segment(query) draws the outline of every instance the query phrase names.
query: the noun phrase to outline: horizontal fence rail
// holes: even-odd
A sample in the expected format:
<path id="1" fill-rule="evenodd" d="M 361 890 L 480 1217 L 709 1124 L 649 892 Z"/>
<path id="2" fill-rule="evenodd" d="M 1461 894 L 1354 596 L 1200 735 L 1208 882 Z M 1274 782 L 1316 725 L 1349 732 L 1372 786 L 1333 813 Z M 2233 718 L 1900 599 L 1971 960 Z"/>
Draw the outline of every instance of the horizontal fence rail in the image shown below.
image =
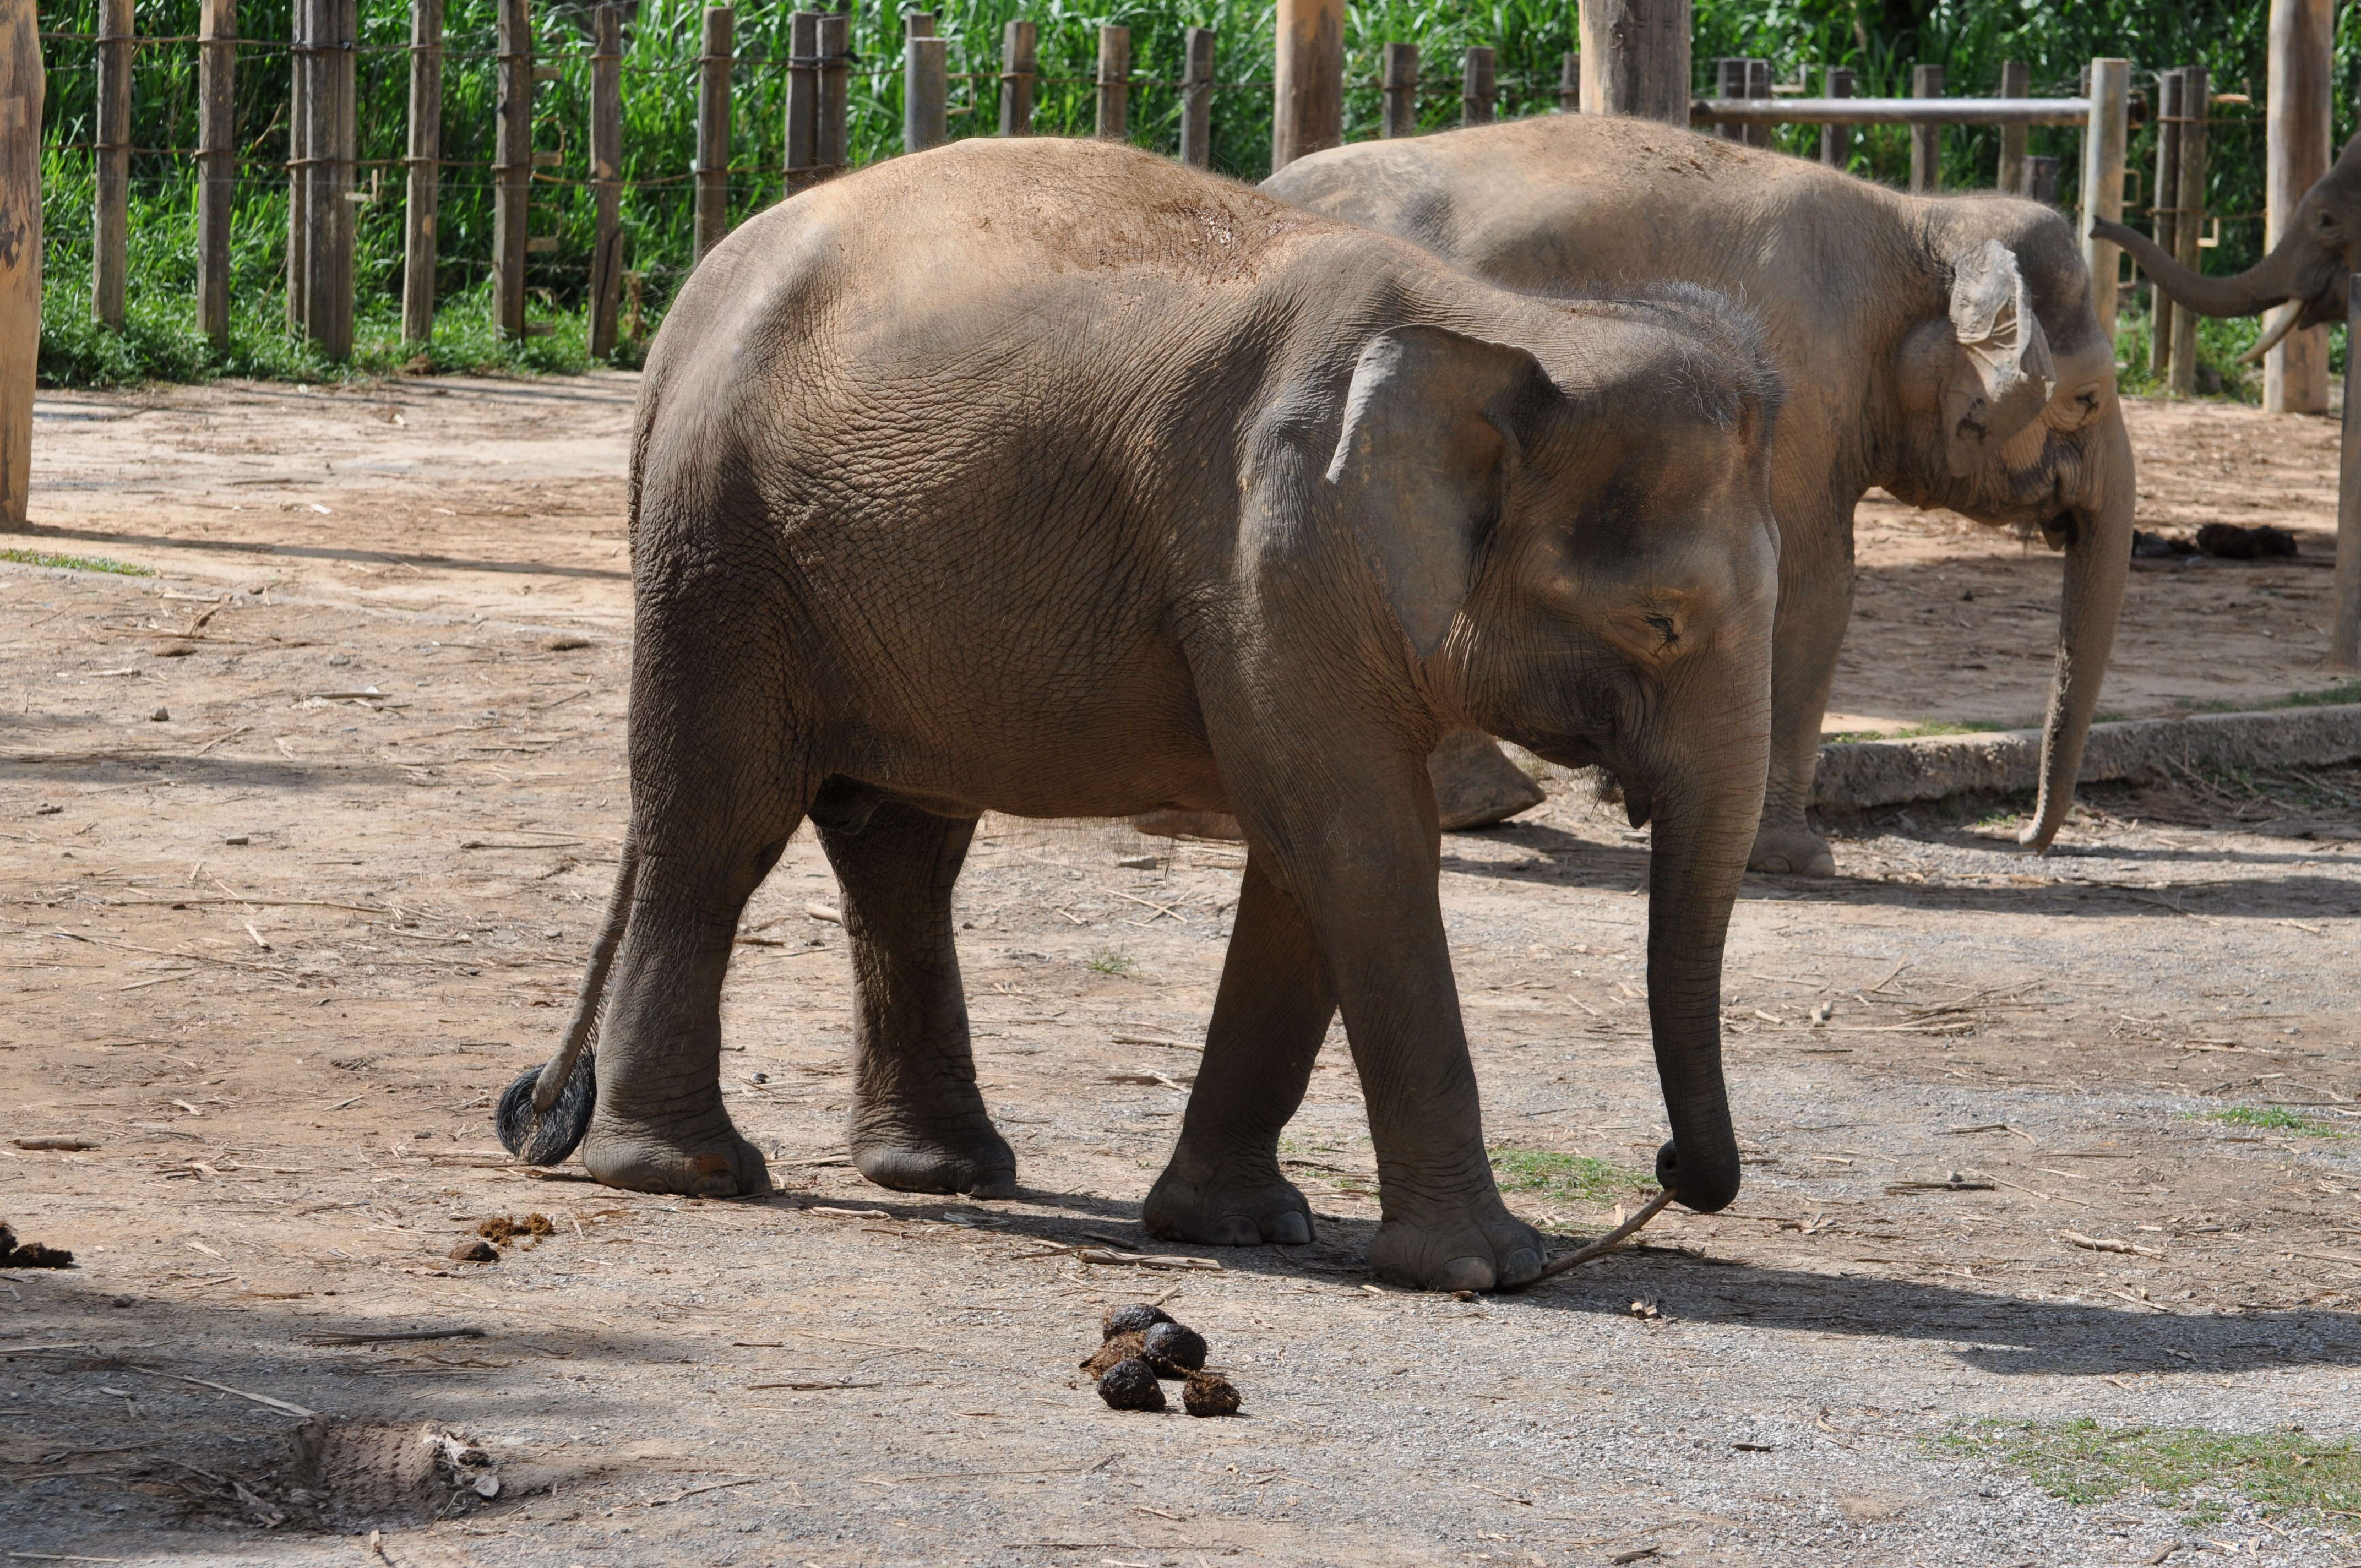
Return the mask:
<path id="1" fill-rule="evenodd" d="M 2089 98 L 1702 98 L 1692 103 L 1691 118 L 1695 123 L 1760 126 L 1786 124 L 1935 126 L 2035 126 L 2082 127 L 2088 124 L 2092 105 Z"/>

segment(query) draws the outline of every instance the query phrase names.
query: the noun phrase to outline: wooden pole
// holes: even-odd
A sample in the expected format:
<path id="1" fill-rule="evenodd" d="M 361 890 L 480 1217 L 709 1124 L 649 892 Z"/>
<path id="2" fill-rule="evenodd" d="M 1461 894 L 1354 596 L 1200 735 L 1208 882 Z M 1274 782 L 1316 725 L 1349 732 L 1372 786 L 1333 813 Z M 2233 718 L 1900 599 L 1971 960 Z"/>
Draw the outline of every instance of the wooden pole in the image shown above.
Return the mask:
<path id="1" fill-rule="evenodd" d="M 1581 57 L 1578 51 L 1569 51 L 1563 56 L 1559 84 L 1557 90 L 1557 112 L 1561 114 L 1579 113 L 1581 104 Z"/>
<path id="2" fill-rule="evenodd" d="M 2058 203 L 2061 175 L 2060 159 L 2055 156 L 2029 155 L 2025 163 L 2022 193 L 2031 199 L 2054 207 Z"/>
<path id="3" fill-rule="evenodd" d="M 135 51 L 132 0 L 100 0 L 98 21 L 95 148 L 93 155 L 95 195 L 93 217 L 93 312 L 95 320 L 118 332 L 125 324 L 127 261 L 127 203 L 132 71 Z"/>
<path id="4" fill-rule="evenodd" d="M 2167 70 L 2158 73 L 2156 154 L 2150 203 L 2152 238 L 2168 253 L 2176 253 L 2175 222 L 2178 196 L 2183 78 L 2180 70 Z M 2176 304 L 2165 291 L 2150 284 L 2147 291 L 2150 302 L 2149 376 L 2159 381 L 2169 380 L 2172 349 L 2172 321 Z"/>
<path id="5" fill-rule="evenodd" d="M 1492 47 L 1474 46 L 1465 49 L 1463 60 L 1462 126 L 1494 124 L 1498 96 L 1496 50 Z"/>
<path id="6" fill-rule="evenodd" d="M 819 86 L 818 63 L 818 13 L 796 11 L 790 17 L 790 56 L 785 106 L 785 163 L 787 192 L 792 195 L 811 182 L 818 137 Z"/>
<path id="7" fill-rule="evenodd" d="M 295 146 L 301 194 L 298 328 L 330 359 L 347 358 L 352 345 L 354 215 L 350 200 L 356 137 L 353 49 L 357 21 L 356 0 L 302 0 L 303 43 L 293 54 L 292 68 L 302 82 L 302 138 Z"/>
<path id="8" fill-rule="evenodd" d="M 199 178 L 197 235 L 198 283 L 197 299 L 198 327 L 218 357 L 229 348 L 231 219 L 236 190 L 235 103 L 236 0 L 203 0 L 201 15 L 199 55 Z"/>
<path id="9" fill-rule="evenodd" d="M 1941 126 L 1934 125 L 1920 125 L 1912 126 L 1910 190 L 1914 194 L 1933 195 L 1940 190 Z M 1912 66 L 1912 97 L 1926 99 L 1938 99 L 1944 96 L 1944 67 L 1922 64 Z"/>
<path id="10" fill-rule="evenodd" d="M 1181 88 L 1180 153 L 1181 161 L 1194 168 L 1211 168 L 1211 114 L 1216 38 L 1215 29 L 1191 27 L 1184 34 L 1184 69 Z"/>
<path id="11" fill-rule="evenodd" d="M 729 231 L 729 169 L 730 144 L 730 71 L 734 35 L 734 12 L 728 6 L 709 6 L 703 12 L 697 114 L 693 208 L 693 265 L 721 242 Z M 812 165 L 818 164 L 818 94 L 815 92 Z"/>
<path id="12" fill-rule="evenodd" d="M 32 421 L 39 337 L 42 250 L 41 125 L 45 82 L 36 0 L 0 0 L 0 529 L 21 530 L 27 521 Z"/>
<path id="13" fill-rule="evenodd" d="M 528 219 L 531 166 L 533 64 L 528 0 L 499 0 L 497 15 L 497 79 L 493 253 L 496 317 L 500 332 L 513 342 L 527 337 L 526 266 L 529 236 Z"/>
<path id="14" fill-rule="evenodd" d="M 2350 668 L 2361 664 L 2361 355 L 2348 350 L 2345 373 L 2345 400 L 2342 416 L 2337 536 L 2334 577 L 2334 604 L 2329 657 L 2332 663 Z M 2361 342 L 2361 272 L 2348 278 L 2348 344 Z"/>
<path id="15" fill-rule="evenodd" d="M 589 137 L 589 159 L 594 198 L 594 243 L 591 260 L 588 351 L 593 358 L 607 358 L 615 350 L 621 281 L 622 234 L 620 225 L 620 162 L 622 150 L 620 76 L 622 13 L 618 4 L 600 4 L 594 16 Z"/>
<path id="16" fill-rule="evenodd" d="M 1108 25 L 1099 27 L 1099 48 L 1096 78 L 1096 103 L 1095 135 L 1104 139 L 1123 140 L 1127 138 L 1128 84 L 1131 72 L 1131 39 L 1128 27 Z"/>
<path id="17" fill-rule="evenodd" d="M 412 0 L 402 311 L 402 336 L 405 342 L 423 343 L 431 338 L 434 316 L 437 261 L 445 17 L 444 0 Z"/>
<path id="18" fill-rule="evenodd" d="M 820 13 L 817 37 L 820 60 L 814 156 L 817 179 L 829 179 L 850 168 L 849 123 L 849 84 L 851 59 L 849 14 L 841 12 Z"/>
<path id="19" fill-rule="evenodd" d="M 2209 69 L 2202 64 L 2182 68 L 2182 116 L 2175 229 L 2175 255 L 2183 266 L 2193 271 L 2201 269 L 2208 158 L 2205 119 L 2211 102 Z M 2172 323 L 2172 360 L 2169 389 L 2179 396 L 2195 394 L 2198 316 L 2194 312 L 2176 310 Z"/>
<path id="20" fill-rule="evenodd" d="M 1686 126 L 1689 121 L 1692 20 L 1691 0 L 1580 0 L 1579 48 L 1582 63 L 1581 104 L 1584 113 L 1648 118 Z"/>
<path id="21" fill-rule="evenodd" d="M 1752 99 L 1767 100 L 1773 96 L 1771 65 L 1767 60 L 1751 59 L 1747 62 L 1745 96 Z M 1766 124 L 1745 126 L 1743 139 L 1748 146 L 1768 147 L 1772 144 L 1773 128 Z"/>
<path id="22" fill-rule="evenodd" d="M 2268 39 L 2267 115 L 2266 247 L 2278 245 L 2304 194 L 2328 171 L 2332 151 L 2330 82 L 2333 18 L 2332 0 L 2271 0 Z M 2265 356 L 2263 406 L 2268 412 L 2322 413 L 2328 409 L 2327 334 L 2323 326 L 2292 332 Z M 2301 304 L 2289 303 L 2266 317 L 2266 328 Z"/>
<path id="23" fill-rule="evenodd" d="M 2093 310 L 2111 340 L 2116 328 L 2118 248 L 2092 235 L 2093 219 L 2121 222 L 2128 122 L 2129 60 L 2118 58 L 2102 58 L 2092 60 L 2087 95 L 2092 106 L 2084 136 L 2080 224 L 2086 266 L 2090 278 Z"/>
<path id="24" fill-rule="evenodd" d="M 309 193 L 308 167 L 303 161 L 309 138 L 310 45 L 315 8 L 309 0 L 291 0 L 290 97 L 288 124 L 289 225 L 286 247 L 286 321 L 290 335 L 301 335 L 304 329 L 305 280 L 307 270 L 303 251 L 309 229 L 305 209 Z"/>
<path id="25" fill-rule="evenodd" d="M 1383 106 L 1380 138 L 1398 138 L 1418 135 L 1418 74 L 1420 67 L 1420 48 L 1413 43 L 1389 42 L 1384 46 L 1382 84 Z"/>
<path id="26" fill-rule="evenodd" d="M 1825 125 L 1821 127 L 1819 159 L 1824 165 L 1842 170 L 1849 167 L 1851 134 L 1850 126 Z M 1824 66 L 1824 90 L 1828 98 L 1849 98 L 1854 95 L 1855 73 L 1850 68 Z"/>
<path id="27" fill-rule="evenodd" d="M 1011 19 L 1005 27 L 999 108 L 998 135 L 1006 137 L 1032 135 L 1038 55 L 1038 26 L 1030 20 Z"/>
<path id="28" fill-rule="evenodd" d="M 1306 154 L 1341 145 L 1343 137 L 1344 0 L 1276 0 L 1274 108 L 1271 162 L 1274 173 Z"/>
<path id="29" fill-rule="evenodd" d="M 942 145 L 948 140 L 948 71 L 947 40 L 931 35 L 932 16 L 928 16 L 928 33 L 906 35 L 904 145 L 906 152 L 915 152 Z"/>
<path id="30" fill-rule="evenodd" d="M 1725 99 L 1747 98 L 1747 60 L 1740 58 L 1718 58 L 1715 62 L 1716 96 Z M 1746 127 L 1736 124 L 1726 123 L 1716 126 L 1713 133 L 1718 138 L 1744 142 Z"/>
<path id="31" fill-rule="evenodd" d="M 2025 160 L 2028 145 L 2028 126 L 2018 125 L 2001 127 L 1995 188 L 2005 193 L 2018 193 L 2023 187 Z M 2030 66 L 2024 61 L 2005 60 L 2002 64 L 1997 96 L 2004 99 L 2022 99 L 2031 96 Z"/>

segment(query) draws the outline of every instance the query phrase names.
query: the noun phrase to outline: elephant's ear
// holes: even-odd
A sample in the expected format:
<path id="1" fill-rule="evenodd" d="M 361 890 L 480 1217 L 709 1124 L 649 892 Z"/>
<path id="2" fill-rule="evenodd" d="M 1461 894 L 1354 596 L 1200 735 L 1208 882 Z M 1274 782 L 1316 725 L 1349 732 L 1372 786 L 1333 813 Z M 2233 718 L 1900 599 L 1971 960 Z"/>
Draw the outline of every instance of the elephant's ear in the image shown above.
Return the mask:
<path id="1" fill-rule="evenodd" d="M 1940 398 L 1949 472 L 1957 477 L 1971 474 L 1997 456 L 2001 446 L 2041 415 L 2057 376 L 2051 354 L 2015 254 L 2003 242 L 1989 239 L 1954 256 L 1949 315 L 1961 360 L 1945 378 Z"/>
<path id="2" fill-rule="evenodd" d="M 1391 328 L 1364 346 L 1352 377 L 1342 431 L 1326 473 L 1345 519 L 1415 652 L 1423 659 L 1440 646 L 1471 587 L 1477 555 L 1499 513 L 1519 448 L 1520 418 L 1554 392 L 1546 374 L 1529 352 L 1431 325 Z"/>

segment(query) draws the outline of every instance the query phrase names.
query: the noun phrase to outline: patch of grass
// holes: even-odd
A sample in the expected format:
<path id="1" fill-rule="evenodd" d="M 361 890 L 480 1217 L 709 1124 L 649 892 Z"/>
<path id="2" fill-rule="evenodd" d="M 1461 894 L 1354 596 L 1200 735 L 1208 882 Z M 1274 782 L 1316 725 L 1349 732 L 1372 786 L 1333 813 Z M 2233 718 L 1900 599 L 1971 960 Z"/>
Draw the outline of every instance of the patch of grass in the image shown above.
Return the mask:
<path id="1" fill-rule="evenodd" d="M 2183 1523 L 2193 1527 L 2218 1522 L 2242 1498 L 2268 1517 L 2293 1517 L 2347 1530 L 2345 1520 L 2361 1511 L 2361 1452 L 2352 1443 L 2314 1438 L 2299 1431 L 2240 1434 L 2186 1429 L 2136 1427 L 2105 1428 L 2088 1419 L 2061 1422 L 1984 1423 L 1940 1440 L 1945 1447 L 1969 1452 L 2019 1470 L 2056 1498 L 2080 1505 L 2102 1504 L 2135 1492 L 2182 1512 Z"/>
<path id="2" fill-rule="evenodd" d="M 1893 730 L 1864 730 L 1834 732 L 1822 735 L 1822 744 L 1850 743 L 1871 740 L 1894 740 L 1941 736 L 1996 732 L 2009 727 L 1994 721 L 1968 720 L 1955 723 L 1938 722 L 1910 726 Z"/>
<path id="3" fill-rule="evenodd" d="M 2200 702 L 2181 701 L 2175 706 L 2186 712 L 2261 711 L 2361 703 L 2361 681 L 2353 681 L 2315 691 L 2291 693 L 2277 697 L 2257 701 L 2215 700 Z"/>
<path id="4" fill-rule="evenodd" d="M 2289 1131 L 2310 1136 L 2341 1137 L 2345 1135 L 2343 1130 L 2318 1119 L 2302 1116 L 2286 1108 L 2235 1106 L 2218 1111 L 2189 1113 L 2191 1119 L 2210 1120 L 2232 1125 L 2258 1129 Z"/>
<path id="5" fill-rule="evenodd" d="M 1653 1176 L 1600 1159 L 1556 1151 L 1522 1149 L 1502 1146 L 1489 1150 L 1498 1186 L 1505 1192 L 1534 1192 L 1560 1200 L 1605 1204 L 1652 1186 Z"/>
<path id="6" fill-rule="evenodd" d="M 1111 976 L 1126 976 L 1136 971 L 1137 962 L 1126 951 L 1119 948 L 1102 948 L 1088 960 L 1087 967 L 1093 971 Z"/>
<path id="7" fill-rule="evenodd" d="M 152 567 L 106 558 L 59 554 L 51 553 L 13 548 L 0 549 L 0 561 L 42 567 L 100 572 L 134 576 L 151 576 L 156 574 Z"/>

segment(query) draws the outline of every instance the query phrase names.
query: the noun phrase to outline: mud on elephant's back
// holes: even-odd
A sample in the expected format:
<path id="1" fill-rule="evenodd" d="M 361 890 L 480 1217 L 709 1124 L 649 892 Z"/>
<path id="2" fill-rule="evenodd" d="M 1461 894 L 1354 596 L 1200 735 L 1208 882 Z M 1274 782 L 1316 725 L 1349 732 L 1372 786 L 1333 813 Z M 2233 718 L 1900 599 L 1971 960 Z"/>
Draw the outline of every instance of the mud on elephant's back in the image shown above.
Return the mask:
<path id="1" fill-rule="evenodd" d="M 1452 832 L 1498 825 L 1543 803 L 1548 795 L 1536 780 L 1504 754 L 1496 742 L 1477 730 L 1466 729 L 1448 736 L 1428 761 L 1442 828 Z M 1131 819 L 1137 831 L 1154 836 L 1237 840 L 1244 837 L 1235 817 L 1224 812 L 1173 809 L 1139 814 Z"/>

